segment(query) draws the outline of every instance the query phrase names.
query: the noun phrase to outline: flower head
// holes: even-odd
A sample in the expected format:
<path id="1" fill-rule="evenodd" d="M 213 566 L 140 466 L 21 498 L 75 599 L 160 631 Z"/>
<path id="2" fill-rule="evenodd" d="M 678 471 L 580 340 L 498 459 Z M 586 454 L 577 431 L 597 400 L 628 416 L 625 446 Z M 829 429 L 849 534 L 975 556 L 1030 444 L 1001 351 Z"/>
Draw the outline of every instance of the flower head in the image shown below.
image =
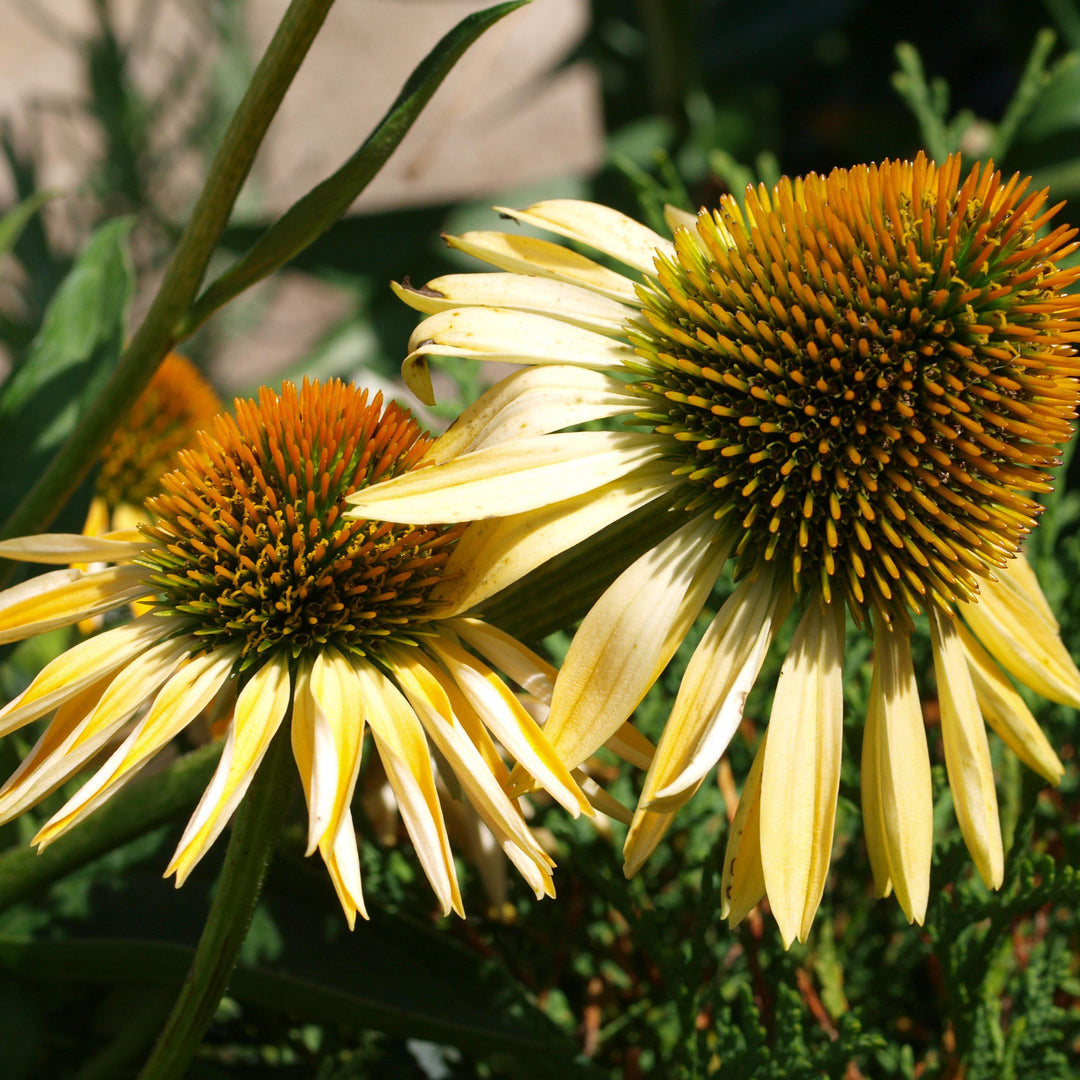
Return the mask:
<path id="1" fill-rule="evenodd" d="M 674 243 L 609 209 L 585 203 L 551 202 L 504 214 L 595 248 L 630 268 L 621 274 L 550 241 L 500 233 L 471 233 L 449 241 L 505 272 L 446 277 L 397 294 L 429 316 L 415 329 L 405 370 L 418 392 L 427 392 L 426 355 L 470 356 L 527 365 L 487 393 L 426 455 L 430 468 L 353 498 L 358 512 L 414 521 L 496 518 L 468 528 L 447 571 L 471 580 L 458 601 L 473 603 L 650 499 L 670 508 L 670 534 L 618 578 L 584 619 L 559 674 L 546 733 L 567 763 L 577 764 L 629 716 L 684 638 L 729 559 L 737 582 L 691 659 L 645 783 L 625 851 L 628 874 L 640 866 L 730 741 L 774 633 L 794 609 L 799 621 L 777 687 L 770 722 L 731 832 L 725 870 L 726 907 L 738 919 L 767 892 L 785 941 L 806 936 L 825 884 L 839 779 L 845 620 L 871 625 L 876 645 L 875 675 L 863 744 L 864 818 L 877 887 L 896 891 L 907 917 L 922 921 L 928 893 L 932 808 L 929 761 L 909 643 L 914 614 L 925 612 L 931 623 L 946 763 L 963 834 L 985 881 L 1000 885 L 1003 857 L 984 718 L 1024 760 L 1055 782 L 1062 767 L 999 665 L 1052 699 L 1080 706 L 1080 675 L 1062 647 L 1052 616 L 1020 552 L 1080 397 L 1074 342 L 1080 337 L 1080 299 L 1063 293 L 1080 272 L 1058 268 L 1076 235 L 1018 175 L 1006 180 L 987 163 L 963 175 L 958 157 L 937 166 L 920 155 L 914 162 L 884 162 L 749 190 L 743 207 L 727 196 L 718 209 L 676 222 Z M 620 416 L 632 430 L 562 432 L 566 426 Z"/>
<path id="2" fill-rule="evenodd" d="M 0 711 L 0 734 L 56 710 L 51 722 L 15 775 L 0 790 L 0 817 L 7 821 L 52 791 L 107 746 L 114 747 L 104 764 L 42 828 L 35 841 L 48 844 L 93 811 L 221 693 L 237 692 L 220 764 L 168 867 L 180 885 L 238 806 L 271 741 L 286 718 L 309 810 L 308 851 L 320 850 L 350 923 L 364 906 L 350 804 L 361 766 L 365 727 L 369 728 L 408 832 L 444 911 L 463 909 L 436 784 L 433 745 L 495 839 L 539 895 L 552 894 L 550 861 L 503 790 L 509 777 L 495 740 L 570 812 L 592 811 L 580 788 L 513 693 L 481 657 L 486 657 L 536 696 L 549 695 L 554 671 L 515 640 L 474 618 L 442 618 L 431 598 L 463 527 L 398 525 L 343 517 L 347 495 L 413 468 L 431 442 L 403 409 L 337 382 L 261 391 L 259 401 L 236 400 L 236 419 L 221 413 L 162 481 L 163 493 L 147 501 L 154 523 L 99 538 L 47 535 L 2 542 L 0 556 L 40 562 L 105 562 L 101 570 L 64 569 L 41 575 L 0 594 L 0 641 L 15 640 L 141 600 L 152 606 L 146 614 L 87 639 L 48 664 L 21 695 Z"/>

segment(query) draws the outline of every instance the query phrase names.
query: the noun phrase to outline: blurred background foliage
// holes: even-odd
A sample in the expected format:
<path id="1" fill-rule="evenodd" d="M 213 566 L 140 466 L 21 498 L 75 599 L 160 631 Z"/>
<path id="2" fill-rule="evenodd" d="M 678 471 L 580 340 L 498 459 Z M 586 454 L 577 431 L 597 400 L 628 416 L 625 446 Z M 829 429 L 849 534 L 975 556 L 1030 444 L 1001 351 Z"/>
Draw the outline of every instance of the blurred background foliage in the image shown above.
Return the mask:
<path id="1" fill-rule="evenodd" d="M 1078 714 L 1032 702 L 1068 770 L 1060 791 L 1048 791 L 993 741 L 1008 855 L 1005 886 L 994 896 L 979 884 L 954 824 L 930 692 L 924 702 L 936 772 L 934 895 L 924 928 L 908 927 L 894 901 L 874 901 L 861 833 L 857 767 L 869 677 L 869 645 L 852 639 L 846 682 L 845 762 L 831 877 L 810 941 L 784 952 L 770 918 L 756 911 L 735 931 L 717 918 L 720 863 L 728 821 L 765 717 L 779 662 L 773 659 L 748 703 L 743 733 L 640 876 L 625 882 L 620 867 L 621 828 L 574 822 L 538 803 L 532 813 L 556 852 L 558 899 L 538 904 L 517 881 L 485 883 L 463 864 L 468 921 L 434 919 L 427 882 L 371 804 L 360 808 L 366 893 L 374 917 L 349 934 L 322 869 L 305 860 L 299 812 L 280 847 L 238 971 L 189 1076 L 354 1078 L 709 1077 L 1065 1080 L 1080 1073 Z M 1075 202 L 1080 190 L 1080 22 L 1077 0 L 915 0 L 900 7 L 863 0 L 586 0 L 558 8 L 581 22 L 576 42 L 558 63 L 592 72 L 602 124 L 595 168 L 555 175 L 536 145 L 536 176 L 527 187 L 352 213 L 300 255 L 288 273 L 334 293 L 311 337 L 286 343 L 273 365 L 239 354 L 277 302 L 274 281 L 226 308 L 183 346 L 224 392 L 305 374 L 391 383 L 415 318 L 385 288 L 388 278 L 424 280 L 463 264 L 438 242 L 439 231 L 493 226 L 489 205 L 571 194 L 607 203 L 657 224 L 663 204 L 707 205 L 748 182 L 928 151 L 994 159 Z M 58 399 L 76 413 L 120 347 L 129 303 L 137 313 L 178 237 L 208 161 L 255 65 L 242 0 L 127 4 L 94 0 L 74 31 L 56 6 L 8 5 L 0 21 L 27 19 L 72 55 L 81 82 L 76 93 L 26 102 L 0 125 L 10 211 L 0 223 L 0 341 L 5 379 L 0 395 L 6 474 L 0 481 L 5 507 L 40 461 L 15 452 L 25 438 L 43 455 L 56 443 L 38 437 Z M 96 843 L 33 857 L 23 846 L 54 802 L 0 830 L 0 1058 L 5 1078 L 134 1076 L 185 974 L 222 854 L 210 855 L 178 894 L 159 872 L 210 765 L 203 749 L 168 789 L 151 777 L 99 824 Z M 1074 657 L 1080 649 L 1080 475 L 1064 468 L 1030 553 Z M 224 237 L 217 272 L 249 248 L 272 219 L 256 172 Z M 47 125 L 73 116 L 95 136 L 72 156 L 74 179 L 49 189 L 43 180 Z M 65 630 L 6 651 L 0 685 L 10 697 L 71 638 Z M 192 31 L 147 87 L 132 74 L 155 48 L 157 8 L 171 8 Z M 689 654 L 688 646 L 637 713 L 641 728 L 657 735 Z M 479 392 L 478 371 L 444 367 L 442 418 Z M 629 803 L 641 779 L 606 762 L 598 776 Z M 32 743 L 24 732 L 0 742 L 0 764 L 9 773 Z M 554 613 L 545 645 L 557 658 L 572 629 Z M 109 282 L 99 312 L 80 302 L 88 278 Z M 60 519 L 75 528 L 89 497 L 86 484 Z M 417 60 L 440 32 L 413 21 Z M 47 390 L 20 371 L 55 365 Z"/>

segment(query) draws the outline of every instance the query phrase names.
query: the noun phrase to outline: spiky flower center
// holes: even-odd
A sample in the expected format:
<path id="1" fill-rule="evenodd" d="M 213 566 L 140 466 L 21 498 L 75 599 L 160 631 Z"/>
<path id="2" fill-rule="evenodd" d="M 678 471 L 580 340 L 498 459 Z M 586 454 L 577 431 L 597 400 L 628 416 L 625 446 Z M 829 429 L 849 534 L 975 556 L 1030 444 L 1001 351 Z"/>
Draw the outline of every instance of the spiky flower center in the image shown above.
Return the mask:
<path id="1" fill-rule="evenodd" d="M 183 620 L 187 631 L 206 639 L 208 647 L 240 644 L 242 668 L 271 649 L 286 649 L 291 655 L 329 644 L 360 655 L 371 652 L 386 638 L 407 639 L 430 615 L 429 595 L 463 527 L 423 527 L 344 519 L 345 497 L 364 486 L 414 468 L 430 442 L 407 411 L 336 381 L 325 384 L 284 385 L 280 396 L 263 387 L 258 402 L 236 400 L 236 420 L 222 413 L 199 438 L 200 450 L 181 453 L 180 467 L 162 480 L 165 494 L 147 501 L 155 522 L 143 529 L 156 545 L 143 559 L 160 591 L 159 610 Z"/>
<path id="2" fill-rule="evenodd" d="M 702 211 L 695 230 L 677 230 L 675 259 L 660 262 L 657 283 L 643 289 L 643 319 L 631 334 L 644 363 L 640 386 L 655 397 L 643 419 L 687 446 L 682 471 L 698 490 L 690 505 L 711 508 L 736 546 L 738 574 L 758 573 L 770 565 L 789 569 L 795 592 L 844 596 L 857 619 L 869 608 L 891 621 L 928 602 L 947 607 L 978 592 L 978 579 L 1014 555 L 1040 509 L 1028 493 L 1044 491 L 1076 410 L 1079 370 L 1072 345 L 1080 330 L 1080 299 L 1062 294 L 1080 272 L 1057 268 L 1077 230 L 1065 226 L 1040 234 L 1058 207 L 1042 213 L 1046 192 L 1026 193 L 1027 183 L 977 164 L 961 183 L 959 158 L 938 167 L 921 156 L 915 161 L 862 166 L 748 191 L 743 212 L 729 196 L 715 214 Z"/>
<path id="3" fill-rule="evenodd" d="M 162 474 L 175 466 L 178 451 L 193 444 L 195 435 L 221 409 L 221 403 L 211 386 L 191 362 L 178 354 L 168 354 L 121 424 L 116 427 L 102 453 L 101 467 L 96 484 L 96 492 L 104 501 L 110 513 L 123 504 L 139 506 L 158 490 Z"/>

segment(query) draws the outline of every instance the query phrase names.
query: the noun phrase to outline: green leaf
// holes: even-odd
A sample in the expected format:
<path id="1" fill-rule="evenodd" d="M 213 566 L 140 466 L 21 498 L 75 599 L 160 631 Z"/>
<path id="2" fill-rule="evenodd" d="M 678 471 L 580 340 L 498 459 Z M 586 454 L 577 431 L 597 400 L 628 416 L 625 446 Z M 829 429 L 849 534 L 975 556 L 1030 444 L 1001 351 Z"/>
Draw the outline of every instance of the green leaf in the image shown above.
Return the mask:
<path id="1" fill-rule="evenodd" d="M 47 191 L 39 191 L 23 201 L 0 219 L 0 256 L 7 254 L 17 242 L 24 229 L 32 217 L 40 208 L 54 197 L 54 193 Z"/>
<path id="2" fill-rule="evenodd" d="M 394 151 L 418 115 L 462 54 L 487 28 L 529 0 L 512 0 L 467 16 L 441 40 L 413 72 L 382 121 L 344 165 L 300 199 L 256 241 L 253 247 L 232 267 L 207 288 L 178 328 L 178 339 L 190 334 L 221 306 L 292 259 L 340 219 Z"/>
<path id="3" fill-rule="evenodd" d="M 4 448 L 4 468 L 0 475 L 0 506 L 12 507 L 28 490 L 74 426 L 87 404 L 102 387 L 119 356 L 125 335 L 125 318 L 133 287 L 133 274 L 125 244 L 134 221 L 124 218 L 107 223 L 91 238 L 51 301 L 40 330 L 16 372 L 0 390 L 0 443 Z"/>

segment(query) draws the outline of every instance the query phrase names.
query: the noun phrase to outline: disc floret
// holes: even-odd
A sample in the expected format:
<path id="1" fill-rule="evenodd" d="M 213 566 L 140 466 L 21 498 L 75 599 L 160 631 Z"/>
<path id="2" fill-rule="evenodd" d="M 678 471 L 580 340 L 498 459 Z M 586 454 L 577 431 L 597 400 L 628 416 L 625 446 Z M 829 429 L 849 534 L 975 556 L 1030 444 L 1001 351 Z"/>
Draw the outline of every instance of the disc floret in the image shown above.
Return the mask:
<path id="1" fill-rule="evenodd" d="M 344 498 L 360 488 L 414 468 L 430 442 L 407 411 L 337 381 L 299 389 L 285 383 L 280 395 L 263 387 L 258 401 L 237 401 L 235 418 L 220 414 L 199 438 L 199 450 L 181 452 L 180 467 L 162 479 L 163 494 L 147 501 L 155 522 L 143 530 L 156 543 L 140 560 L 151 571 L 161 613 L 178 619 L 209 648 L 239 645 L 241 669 L 271 650 L 284 650 L 293 657 L 328 645 L 361 657 L 377 651 L 382 640 L 408 640 L 430 615 L 429 595 L 463 527 L 421 527 L 343 518 Z"/>
<path id="2" fill-rule="evenodd" d="M 1030 495 L 1049 490 L 1048 479 L 1076 412 L 1080 299 L 1063 293 L 1080 271 L 1057 266 L 1076 246 L 1072 227 L 1044 228 L 1060 207 L 1044 210 L 1047 192 L 1026 193 L 1027 180 L 1005 179 L 989 164 L 975 166 L 961 182 L 958 157 L 937 167 L 921 156 L 914 161 L 860 166 L 750 190 L 742 210 L 732 197 L 676 234 L 674 255 L 657 259 L 657 279 L 639 290 L 644 309 L 630 336 L 643 361 L 639 386 L 653 398 L 642 418 L 687 447 L 681 471 L 695 490 L 690 506 L 711 509 L 733 542 L 739 577 L 786 566 L 796 593 L 844 597 L 857 620 L 869 609 L 904 623 L 927 602 L 945 610 L 978 594 L 978 581 L 1015 555 L 1041 508 Z"/>

